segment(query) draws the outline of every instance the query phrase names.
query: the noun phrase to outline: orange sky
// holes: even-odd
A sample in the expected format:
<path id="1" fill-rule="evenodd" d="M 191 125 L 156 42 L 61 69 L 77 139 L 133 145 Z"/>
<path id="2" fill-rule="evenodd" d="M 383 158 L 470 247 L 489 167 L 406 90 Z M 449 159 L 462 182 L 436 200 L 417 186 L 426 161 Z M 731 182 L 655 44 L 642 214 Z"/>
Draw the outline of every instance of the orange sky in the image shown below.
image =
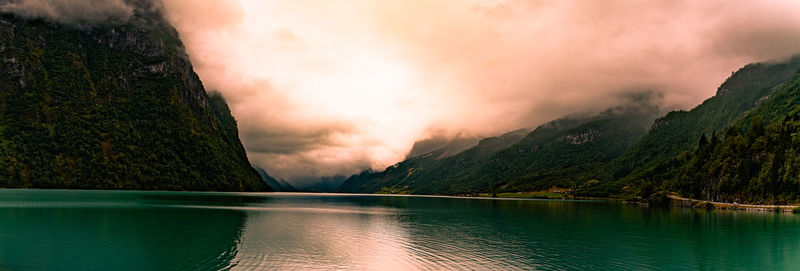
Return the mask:
<path id="1" fill-rule="evenodd" d="M 438 135 L 452 135 L 461 132 L 482 137 L 524 127 L 532 127 L 567 114 L 598 110 L 627 101 L 629 96 L 653 91 L 666 109 L 688 109 L 714 94 L 718 85 L 733 71 L 750 62 L 782 59 L 800 51 L 800 1 L 619 1 L 392 0 L 304 0 L 282 1 L 246 0 L 164 0 L 168 16 L 182 36 L 194 64 L 207 89 L 220 91 L 228 100 L 239 123 L 242 140 L 252 161 L 277 177 L 298 181 L 326 175 L 349 175 L 368 168 L 380 170 L 403 159 L 416 140 Z"/>

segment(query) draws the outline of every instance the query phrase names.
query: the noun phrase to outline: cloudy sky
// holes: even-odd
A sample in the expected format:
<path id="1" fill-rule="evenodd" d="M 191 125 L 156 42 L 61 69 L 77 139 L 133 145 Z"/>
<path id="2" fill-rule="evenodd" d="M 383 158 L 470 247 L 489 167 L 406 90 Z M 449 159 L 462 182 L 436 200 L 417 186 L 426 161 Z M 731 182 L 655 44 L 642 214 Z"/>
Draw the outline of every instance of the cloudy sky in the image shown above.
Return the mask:
<path id="1" fill-rule="evenodd" d="M 252 161 L 277 177 L 298 181 L 326 175 L 349 175 L 368 168 L 382 169 L 403 159 L 415 141 L 434 136 L 451 136 L 459 133 L 484 136 L 537 125 L 570 113 L 597 110 L 624 102 L 633 94 L 655 91 L 662 100 L 658 103 L 668 109 L 689 109 L 710 96 L 731 72 L 750 62 L 782 60 L 800 51 L 800 1 L 623 1 L 401 0 L 305 0 L 283 1 L 247 0 L 164 0 L 167 14 L 182 36 L 194 64 L 207 89 L 221 92 L 228 100 L 239 123 L 240 135 Z"/>

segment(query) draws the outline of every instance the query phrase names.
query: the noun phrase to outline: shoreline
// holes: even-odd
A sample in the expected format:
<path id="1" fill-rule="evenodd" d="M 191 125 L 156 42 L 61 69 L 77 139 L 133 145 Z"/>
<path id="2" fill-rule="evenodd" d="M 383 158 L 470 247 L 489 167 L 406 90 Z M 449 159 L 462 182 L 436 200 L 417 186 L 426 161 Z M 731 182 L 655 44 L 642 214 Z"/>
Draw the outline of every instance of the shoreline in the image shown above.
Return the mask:
<path id="1" fill-rule="evenodd" d="M 666 196 L 670 199 L 670 206 L 689 208 L 705 208 L 710 209 L 733 210 L 747 210 L 754 211 L 777 212 L 786 212 L 793 213 L 795 209 L 800 208 L 800 205 L 768 205 L 748 204 L 732 203 L 720 202 L 706 201 L 681 197 L 674 195 L 670 195 Z"/>
<path id="2" fill-rule="evenodd" d="M 681 197 L 674 195 L 668 195 L 669 200 L 668 207 L 688 208 L 695 209 L 699 208 L 706 209 L 751 211 L 770 212 L 794 213 L 796 209 L 800 210 L 800 205 L 771 205 L 749 204 L 721 202 L 708 201 Z M 628 201 L 621 198 L 607 197 L 585 197 L 566 195 L 560 199 L 555 199 L 551 198 L 551 200 L 589 200 L 616 201 L 631 204 L 635 204 L 645 206 L 649 206 L 646 202 Z M 547 200 L 547 198 L 510 197 L 501 197 L 499 196 L 494 199 L 534 199 Z M 477 198 L 492 198 L 484 196 L 466 196 Z"/>
<path id="3" fill-rule="evenodd" d="M 0 188 L 0 191 L 4 190 L 9 191 L 67 191 L 86 192 L 157 193 L 178 193 L 219 194 L 258 195 L 260 196 L 272 194 L 285 195 L 327 195 L 350 196 L 387 196 L 410 197 L 448 198 L 471 199 L 481 199 L 518 200 L 589 201 L 611 201 L 648 206 L 649 204 L 643 202 L 631 201 L 627 201 L 621 198 L 607 197 L 587 197 L 566 195 L 562 198 L 513 197 L 504 197 L 500 196 L 496 197 L 461 195 L 437 195 L 415 194 L 373 194 L 343 193 L 297 192 L 245 192 L 223 191 L 180 191 L 158 190 L 113 190 L 91 189 L 52 189 L 30 188 Z M 800 205 L 767 205 L 717 202 L 686 198 L 675 195 L 668 195 L 669 202 L 668 207 L 675 207 L 697 209 L 742 210 L 749 211 L 780 212 L 793 213 L 800 209 Z"/>

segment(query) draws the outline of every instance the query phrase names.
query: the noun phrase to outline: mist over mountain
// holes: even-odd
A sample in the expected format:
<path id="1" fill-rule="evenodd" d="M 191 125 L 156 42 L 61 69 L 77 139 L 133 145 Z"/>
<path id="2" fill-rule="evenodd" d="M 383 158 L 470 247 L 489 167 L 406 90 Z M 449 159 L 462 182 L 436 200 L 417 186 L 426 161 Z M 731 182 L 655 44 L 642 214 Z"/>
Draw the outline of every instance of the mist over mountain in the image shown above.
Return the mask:
<path id="1" fill-rule="evenodd" d="M 387 193 L 410 193 L 460 195 L 474 195 L 481 193 L 521 192 L 556 190 L 574 195 L 613 197 L 663 204 L 666 194 L 676 192 L 687 197 L 712 201 L 781 204 L 797 202 L 800 191 L 800 181 L 795 177 L 798 166 L 796 151 L 800 149 L 795 138 L 800 126 L 800 100 L 798 95 L 800 78 L 800 56 L 785 61 L 748 64 L 732 74 L 718 89 L 716 95 L 689 111 L 672 111 L 656 119 L 660 111 L 650 96 L 639 96 L 626 106 L 611 108 L 598 114 L 572 115 L 541 125 L 515 144 L 482 153 L 476 152 L 484 143 L 452 157 L 437 161 L 424 159 L 434 154 L 408 159 L 380 172 L 366 172 L 352 176 L 338 189 L 342 192 Z"/>
<path id="2" fill-rule="evenodd" d="M 556 186 L 572 186 L 578 181 L 571 174 L 587 171 L 601 170 L 603 163 L 613 160 L 644 136 L 648 128 L 659 112 L 659 108 L 653 104 L 653 97 L 646 95 L 633 98 L 627 106 L 610 108 L 599 113 L 576 114 L 552 121 L 538 127 L 529 133 L 523 130 L 512 131 L 499 137 L 484 139 L 476 146 L 450 157 L 442 158 L 438 156 L 444 149 L 418 157 L 408 159 L 381 172 L 371 173 L 367 172 L 352 176 L 338 190 L 342 192 L 385 193 L 462 194 L 502 191 L 533 191 Z"/>
<path id="3" fill-rule="evenodd" d="M 272 191 L 279 192 L 298 192 L 299 190 L 290 184 L 283 180 L 276 179 L 268 174 L 264 169 L 258 167 L 254 167 L 260 176 L 263 181 L 270 187 Z"/>
<path id="4" fill-rule="evenodd" d="M 382 171 L 365 171 L 350 177 L 334 191 L 352 193 L 410 193 L 415 192 L 422 193 L 405 184 L 405 180 L 412 175 L 424 170 L 427 175 L 440 174 L 447 174 L 446 170 L 464 170 L 469 169 L 473 166 L 479 166 L 491 154 L 508 147 L 522 140 L 528 133 L 524 130 L 517 130 L 495 137 L 485 138 L 479 141 L 477 145 L 454 155 L 445 155 L 451 152 L 446 147 L 418 156 L 413 156 Z"/>
<path id="5" fill-rule="evenodd" d="M 340 176 L 325 176 L 321 178 L 318 182 L 313 182 L 297 190 L 308 192 L 325 192 L 325 193 L 334 191 L 338 188 L 346 181 L 347 177 L 339 175 Z"/>
<path id="6" fill-rule="evenodd" d="M 636 176 L 664 162 L 690 147 L 695 146 L 700 136 L 704 134 L 709 135 L 715 131 L 720 132 L 740 119 L 751 110 L 760 107 L 765 99 L 771 95 L 781 85 L 795 74 L 800 67 L 800 57 L 794 57 L 786 61 L 781 62 L 753 63 L 742 67 L 717 88 L 716 95 L 708 99 L 690 111 L 673 111 L 656 120 L 650 133 L 621 157 L 615 167 L 615 177 L 620 178 L 629 176 Z"/>
<path id="7" fill-rule="evenodd" d="M 454 137 L 440 136 L 436 136 L 415 142 L 411 150 L 407 156 L 406 159 L 426 154 L 435 151 L 443 150 L 439 157 L 442 158 L 454 155 L 478 144 L 480 137 L 468 136 L 461 134 L 459 134 Z"/>
<path id="8" fill-rule="evenodd" d="M 31 19 L 46 19 L 57 23 L 70 25 L 80 27 L 91 27 L 100 24 L 106 24 L 127 22 L 133 16 L 136 9 L 142 10 L 149 9 L 155 10 L 160 6 L 160 2 L 147 0 L 136 0 L 138 1 L 124 0 L 2 0 L 0 3 L 0 11 L 7 13 L 12 13 L 18 16 Z M 152 4 L 155 2 L 159 3 L 156 5 Z"/>

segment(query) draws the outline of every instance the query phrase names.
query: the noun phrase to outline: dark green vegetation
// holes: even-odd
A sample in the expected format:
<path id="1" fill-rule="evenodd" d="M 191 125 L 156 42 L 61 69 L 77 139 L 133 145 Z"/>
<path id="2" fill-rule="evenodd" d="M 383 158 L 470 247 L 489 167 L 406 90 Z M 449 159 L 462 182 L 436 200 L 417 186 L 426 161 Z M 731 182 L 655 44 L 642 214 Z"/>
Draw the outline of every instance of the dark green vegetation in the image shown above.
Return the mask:
<path id="1" fill-rule="evenodd" d="M 674 176 L 668 169 L 674 163 L 672 159 L 683 152 L 689 151 L 696 146 L 701 135 L 709 136 L 715 131 L 723 131 L 747 115 L 750 111 L 760 107 L 769 95 L 779 90 L 784 82 L 790 79 L 800 66 L 800 58 L 796 57 L 782 63 L 760 63 L 750 64 L 737 71 L 720 86 L 716 95 L 708 99 L 690 111 L 673 111 L 655 121 L 650 131 L 645 137 L 608 167 L 614 168 L 614 174 L 610 180 L 618 180 L 614 182 L 608 182 L 595 194 L 604 195 L 612 194 L 629 184 L 638 184 L 641 180 L 657 183 Z"/>
<path id="2" fill-rule="evenodd" d="M 372 172 L 366 171 L 348 178 L 339 188 L 336 192 L 369 193 L 381 192 L 386 193 L 402 193 L 401 191 L 420 193 L 425 193 L 408 182 L 416 174 L 429 174 L 435 176 L 447 174 L 444 170 L 451 169 L 456 170 L 482 164 L 492 154 L 517 142 L 526 135 L 524 131 L 514 131 L 498 137 L 483 139 L 475 146 L 454 156 L 446 157 L 448 149 L 444 148 L 419 156 L 412 157 L 388 168 L 382 172 Z M 435 188 L 439 183 L 430 183 L 430 187 Z"/>
<path id="3" fill-rule="evenodd" d="M 381 172 L 374 172 L 366 171 L 348 178 L 335 192 L 360 193 L 403 194 L 421 193 L 410 188 L 406 181 L 415 173 L 423 171 L 431 174 L 449 167 L 463 167 L 482 163 L 490 154 L 517 142 L 526 135 L 526 130 L 516 130 L 494 138 L 489 138 L 478 141 L 473 138 L 458 136 L 452 140 L 447 140 L 438 138 L 419 141 L 413 147 L 409 154 L 407 159 Z M 455 165 L 446 165 L 442 163 L 450 163 Z M 433 148 L 436 150 L 425 152 Z"/>
<path id="4" fill-rule="evenodd" d="M 800 191 L 800 96 L 800 74 L 797 74 L 766 100 L 763 105 L 729 128 L 722 133 L 714 133 L 708 138 L 704 135 L 699 139 L 697 147 L 675 159 L 674 176 L 666 184 L 667 188 L 691 197 L 717 201 L 740 202 L 745 201 L 783 204 L 797 202 Z"/>
<path id="5" fill-rule="evenodd" d="M 177 33 L 147 1 L 138 1 L 134 16 L 126 22 L 77 28 L 40 19 L 19 18 L 11 14 L 0 14 L 0 187 L 31 188 L 256 191 L 269 189 L 250 165 L 239 139 L 236 124 L 223 98 L 218 95 L 207 95 L 186 54 Z"/>
<path id="6" fill-rule="evenodd" d="M 800 195 L 800 166 L 796 151 L 800 146 L 798 115 L 800 103 L 800 75 L 795 75 L 800 65 L 800 58 L 796 57 L 781 63 L 759 63 L 747 65 L 735 73 L 721 85 L 716 95 L 690 111 L 673 111 L 654 121 L 655 110 L 636 100 L 630 107 L 613 109 L 592 117 L 568 117 L 540 126 L 518 142 L 495 148 L 484 148 L 480 145 L 451 157 L 440 159 L 427 158 L 436 154 L 411 158 L 381 172 L 359 174 L 350 178 L 339 190 L 347 192 L 389 192 L 435 194 L 469 194 L 542 191 L 552 187 L 560 187 L 569 194 L 584 196 L 611 196 L 632 199 L 646 199 L 655 195 L 652 201 L 664 202 L 665 193 L 677 192 L 685 196 L 708 200 L 767 203 L 797 202 Z"/>

